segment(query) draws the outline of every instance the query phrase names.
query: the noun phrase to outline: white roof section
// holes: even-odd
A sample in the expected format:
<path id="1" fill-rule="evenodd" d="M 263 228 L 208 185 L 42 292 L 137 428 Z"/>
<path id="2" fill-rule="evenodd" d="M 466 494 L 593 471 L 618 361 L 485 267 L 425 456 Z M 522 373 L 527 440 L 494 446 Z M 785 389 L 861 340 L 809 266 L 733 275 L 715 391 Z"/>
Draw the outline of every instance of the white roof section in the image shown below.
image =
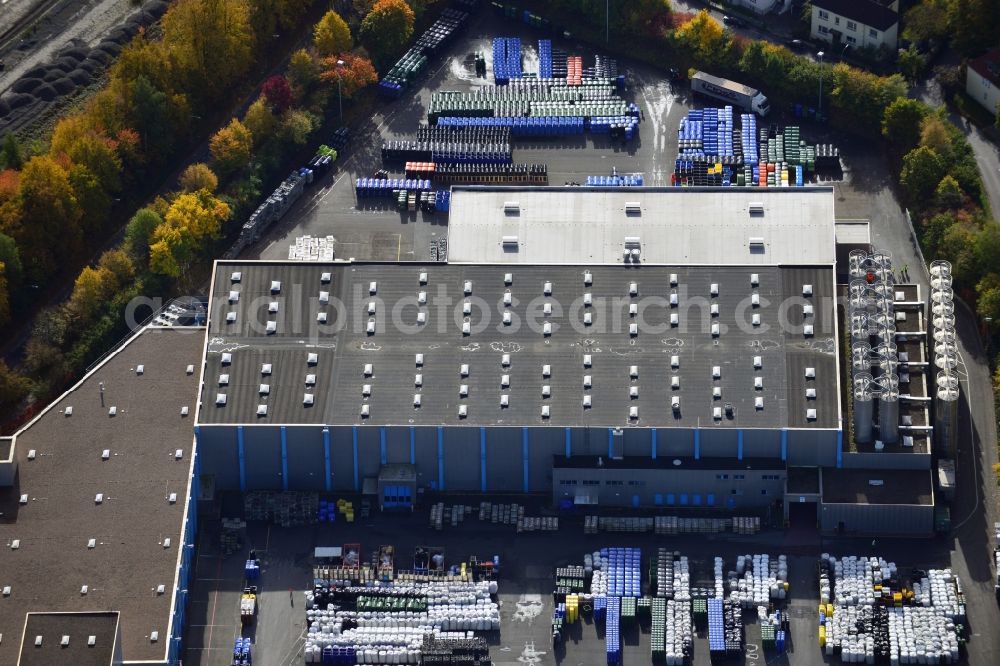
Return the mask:
<path id="1" fill-rule="evenodd" d="M 466 186 L 453 188 L 449 220 L 448 263 L 564 264 L 777 265 L 833 264 L 835 260 L 834 188 L 830 187 L 776 188 L 606 188 L 569 187 L 515 188 Z"/>

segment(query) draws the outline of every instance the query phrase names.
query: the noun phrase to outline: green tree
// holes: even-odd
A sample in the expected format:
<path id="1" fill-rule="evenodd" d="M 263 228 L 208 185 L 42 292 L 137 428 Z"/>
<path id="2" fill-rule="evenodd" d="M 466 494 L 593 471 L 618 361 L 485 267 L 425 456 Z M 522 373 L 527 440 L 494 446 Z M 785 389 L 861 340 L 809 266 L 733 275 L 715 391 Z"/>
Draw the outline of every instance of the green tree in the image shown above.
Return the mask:
<path id="1" fill-rule="evenodd" d="M 413 11 L 404 0 L 377 0 L 362 22 L 360 30 L 360 38 L 365 47 L 380 66 L 389 64 L 401 51 L 412 35 L 415 17 Z"/>
<path id="2" fill-rule="evenodd" d="M 952 263 L 954 279 L 959 285 L 974 285 L 977 280 L 978 272 L 977 267 L 978 261 L 975 250 L 978 230 L 973 224 L 959 221 L 949 227 L 944 233 L 938 249 L 940 258 L 946 259 Z"/>
<path id="3" fill-rule="evenodd" d="M 0 328 L 6 326 L 10 319 L 11 308 L 10 287 L 6 272 L 6 265 L 0 260 Z"/>
<path id="4" fill-rule="evenodd" d="M 992 221 L 987 223 L 978 232 L 975 237 L 973 249 L 976 261 L 978 275 L 995 274 L 1000 274 L 1000 225 Z"/>
<path id="5" fill-rule="evenodd" d="M 5 266 L 5 273 L 7 277 L 9 285 L 12 289 L 18 289 L 21 285 L 23 278 L 23 267 L 18 247 L 15 240 L 11 237 L 5 234 L 0 233 L 0 262 L 3 262 Z"/>
<path id="6" fill-rule="evenodd" d="M 315 24 L 313 32 L 313 43 L 318 53 L 322 56 L 329 56 L 347 52 L 351 50 L 353 42 L 350 30 L 347 24 L 337 12 L 331 10 L 325 13 L 319 22 Z"/>
<path id="7" fill-rule="evenodd" d="M 949 128 L 950 123 L 937 114 L 931 114 L 926 117 L 922 123 L 921 130 L 920 145 L 931 148 L 944 158 L 948 159 L 952 156 L 953 140 L 953 136 Z"/>
<path id="8" fill-rule="evenodd" d="M 31 384 L 28 378 L 13 371 L 4 361 L 0 361 L 0 405 L 9 410 L 22 400 L 30 392 Z"/>
<path id="9" fill-rule="evenodd" d="M 205 190 L 211 193 L 215 192 L 218 186 L 218 179 L 213 171 L 205 163 L 194 163 L 185 168 L 179 178 L 179 184 L 183 192 L 195 192 L 201 190 Z"/>
<path id="10" fill-rule="evenodd" d="M 126 226 L 124 246 L 130 254 L 138 259 L 144 259 L 148 256 L 150 239 L 154 231 L 163 221 L 160 215 L 149 208 L 142 208 L 135 213 Z"/>
<path id="11" fill-rule="evenodd" d="M 103 307 L 108 299 L 114 292 L 118 285 L 114 275 L 106 269 L 87 266 L 83 269 L 74 282 L 74 287 L 68 303 L 68 309 L 74 319 L 84 326 L 88 325 Z"/>
<path id="12" fill-rule="evenodd" d="M 21 173 L 20 192 L 22 204 L 21 224 L 14 236 L 23 253 L 27 277 L 35 282 L 44 283 L 63 266 L 69 263 L 82 246 L 82 231 L 79 225 L 81 212 L 66 171 L 53 159 L 47 156 L 36 156 L 27 161 Z"/>
<path id="13" fill-rule="evenodd" d="M 926 72 L 927 66 L 927 58 L 918 51 L 915 44 L 911 44 L 906 50 L 900 50 L 897 57 L 897 66 L 901 73 L 911 82 L 916 81 L 922 77 Z"/>
<path id="14" fill-rule="evenodd" d="M 304 145 L 312 131 L 315 129 L 316 121 L 312 115 L 302 110 L 292 109 L 287 112 L 282 119 L 278 134 L 280 141 L 283 143 L 295 145 Z"/>
<path id="15" fill-rule="evenodd" d="M 995 0 L 949 0 L 947 11 L 947 25 L 951 40 L 951 46 L 965 56 L 974 56 L 992 45 L 995 40 L 996 32 L 1000 18 Z"/>
<path id="16" fill-rule="evenodd" d="M 225 176 L 243 168 L 249 163 L 252 151 L 253 141 L 252 135 L 245 125 L 235 118 L 227 126 L 221 129 L 211 138 L 209 147 L 211 155 L 219 173 Z"/>
<path id="17" fill-rule="evenodd" d="M 69 169 L 68 178 L 80 212 L 80 220 L 83 231 L 89 234 L 99 233 L 108 221 L 108 214 L 112 205 L 112 198 L 109 193 L 102 185 L 97 177 L 85 166 L 78 164 L 72 164 Z"/>
<path id="18" fill-rule="evenodd" d="M 923 42 L 945 38 L 947 34 L 947 0 L 923 0 L 910 8 L 904 15 L 902 37 L 912 42 Z"/>
<path id="19" fill-rule="evenodd" d="M 20 147 L 16 139 L 12 133 L 8 132 L 5 137 L 0 155 L 0 168 L 20 169 L 23 165 L 23 159 Z"/>
<path id="20" fill-rule="evenodd" d="M 963 192 L 958 182 L 950 175 L 945 175 L 938 185 L 935 191 L 935 197 L 938 205 L 944 208 L 956 208 L 960 206 L 962 201 Z"/>
<path id="21" fill-rule="evenodd" d="M 269 141 L 273 136 L 278 124 L 278 119 L 268 106 L 267 102 L 262 96 L 251 104 L 244 117 L 243 122 L 253 138 L 255 146 L 259 146 Z"/>
<path id="22" fill-rule="evenodd" d="M 932 148 L 925 146 L 921 146 L 906 154 L 903 159 L 903 164 L 900 174 L 900 183 L 910 202 L 922 205 L 928 201 L 945 174 L 945 163 L 938 153 Z"/>
<path id="23" fill-rule="evenodd" d="M 250 21 L 250 10 L 246 0 L 176 0 L 161 20 L 163 36 L 162 42 L 177 70 L 186 89 L 198 91 L 207 100 L 219 100 L 240 77 L 246 73 L 254 60 L 254 36 Z"/>
<path id="24" fill-rule="evenodd" d="M 318 68 L 315 60 L 311 54 L 304 49 L 299 49 L 292 54 L 290 58 L 287 70 L 287 76 L 294 89 L 296 89 L 297 96 L 301 98 L 304 94 L 308 92 L 318 79 Z"/>
<path id="25" fill-rule="evenodd" d="M 921 240 L 923 249 L 927 255 L 934 256 L 938 255 L 944 237 L 949 228 L 957 222 L 953 214 L 949 212 L 943 212 L 935 215 L 929 219 L 925 220 L 922 224 Z"/>
<path id="26" fill-rule="evenodd" d="M 976 287 L 977 302 L 976 307 L 977 314 L 985 321 L 989 321 L 992 328 L 1000 327 L 1000 275 L 993 273 L 989 273 L 977 282 Z"/>
<path id="27" fill-rule="evenodd" d="M 882 123 L 882 135 L 890 141 L 899 154 L 904 154 L 917 146 L 920 140 L 922 123 L 928 112 L 928 107 L 920 101 L 904 97 L 901 97 L 892 102 L 886 109 Z"/>
<path id="28" fill-rule="evenodd" d="M 173 135 L 171 128 L 170 114 L 167 94 L 155 87 L 151 81 L 144 76 L 140 76 L 128 84 L 130 100 L 128 117 L 129 123 L 139 134 L 143 153 L 148 161 L 155 162 L 162 160 L 171 153 L 171 142 Z"/>

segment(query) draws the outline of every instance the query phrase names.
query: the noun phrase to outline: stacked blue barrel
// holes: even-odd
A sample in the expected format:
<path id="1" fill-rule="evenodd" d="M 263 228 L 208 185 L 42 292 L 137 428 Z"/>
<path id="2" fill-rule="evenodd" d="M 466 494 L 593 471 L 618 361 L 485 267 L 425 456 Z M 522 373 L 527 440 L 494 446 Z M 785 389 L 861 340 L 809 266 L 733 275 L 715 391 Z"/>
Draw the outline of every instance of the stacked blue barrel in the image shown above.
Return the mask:
<path id="1" fill-rule="evenodd" d="M 252 662 L 252 654 L 251 639 L 247 638 L 237 637 L 234 642 L 232 666 L 251 666 Z"/>
<path id="2" fill-rule="evenodd" d="M 640 174 L 632 175 L 593 176 L 587 176 L 586 185 L 596 187 L 641 187 L 644 183 L 644 177 Z"/>
<path id="3" fill-rule="evenodd" d="M 621 598 L 617 596 L 612 596 L 607 598 L 607 610 L 605 631 L 607 662 L 608 666 L 620 666 L 622 659 L 622 652 L 620 628 L 621 606 Z"/>
<path id="4" fill-rule="evenodd" d="M 391 99 L 397 98 L 425 69 L 429 61 L 429 57 L 436 53 L 449 41 L 468 18 L 468 13 L 449 8 L 443 11 L 441 16 L 419 37 L 415 43 L 393 66 L 382 78 L 379 83 L 379 91 L 382 96 Z"/>
<path id="5" fill-rule="evenodd" d="M 553 78 L 553 59 L 552 44 L 551 40 L 545 39 L 540 39 L 538 43 L 539 65 L 538 77 L 542 79 L 549 79 Z"/>
<path id="6" fill-rule="evenodd" d="M 522 55 L 520 38 L 514 37 L 510 38 L 498 37 L 493 39 L 493 58 L 494 80 L 497 85 L 506 85 L 511 79 L 520 79 L 522 75 L 521 61 Z"/>

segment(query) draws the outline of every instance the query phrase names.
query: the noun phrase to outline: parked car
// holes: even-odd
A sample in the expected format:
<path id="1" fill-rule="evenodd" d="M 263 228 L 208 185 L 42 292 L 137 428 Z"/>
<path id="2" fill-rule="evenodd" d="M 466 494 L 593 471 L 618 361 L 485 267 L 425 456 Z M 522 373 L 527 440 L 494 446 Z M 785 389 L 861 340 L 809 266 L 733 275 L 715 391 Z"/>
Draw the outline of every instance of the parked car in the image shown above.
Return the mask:
<path id="1" fill-rule="evenodd" d="M 744 20 L 734 16 L 724 15 L 722 20 L 724 24 L 733 27 L 746 27 L 746 23 Z"/>
<path id="2" fill-rule="evenodd" d="M 788 48 L 794 51 L 804 51 L 810 48 L 808 44 L 802 40 L 798 39 L 791 39 L 786 42 Z"/>

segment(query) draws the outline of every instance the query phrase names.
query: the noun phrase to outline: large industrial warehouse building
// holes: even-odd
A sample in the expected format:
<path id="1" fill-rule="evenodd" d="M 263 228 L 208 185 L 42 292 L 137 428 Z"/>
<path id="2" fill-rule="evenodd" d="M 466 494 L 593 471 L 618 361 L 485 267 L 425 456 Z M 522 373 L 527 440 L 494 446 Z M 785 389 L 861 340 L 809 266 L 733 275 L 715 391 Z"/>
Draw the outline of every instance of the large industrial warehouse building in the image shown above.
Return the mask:
<path id="1" fill-rule="evenodd" d="M 890 481 L 873 472 L 863 485 L 881 488 L 881 503 L 917 517 L 889 531 L 930 532 L 933 516 L 929 427 L 920 337 L 923 308 L 915 289 L 894 293 L 902 319 L 896 314 L 900 345 L 912 344 L 912 378 L 896 424 L 881 442 L 854 444 L 846 424 L 849 353 L 838 330 L 838 235 L 831 187 L 778 190 L 455 188 L 449 224 L 448 263 L 380 263 L 218 262 L 214 273 L 196 434 L 202 471 L 218 489 L 301 489 L 358 492 L 386 466 L 413 465 L 415 492 L 543 492 L 579 503 L 729 509 L 800 503 L 828 530 L 868 531 L 874 510 L 861 503 L 823 503 L 822 476 L 844 469 L 896 469 Z M 808 477 L 802 493 L 788 486 L 789 471 Z M 859 245 L 857 228 L 845 230 L 852 244 Z"/>

